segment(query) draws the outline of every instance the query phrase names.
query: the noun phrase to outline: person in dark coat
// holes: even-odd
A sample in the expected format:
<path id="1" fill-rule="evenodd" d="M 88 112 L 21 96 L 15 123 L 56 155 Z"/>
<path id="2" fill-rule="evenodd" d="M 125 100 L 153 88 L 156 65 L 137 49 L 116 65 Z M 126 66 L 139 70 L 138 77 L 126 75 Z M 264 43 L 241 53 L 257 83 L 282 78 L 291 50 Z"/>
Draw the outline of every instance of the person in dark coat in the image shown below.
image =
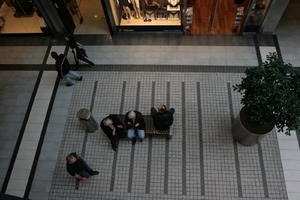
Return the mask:
<path id="1" fill-rule="evenodd" d="M 70 70 L 70 65 L 65 55 L 61 54 L 59 55 L 55 52 L 51 52 L 52 59 L 53 58 L 54 58 L 56 62 L 56 69 L 60 78 L 65 80 L 67 82 L 67 86 L 70 86 L 75 84 L 77 82 L 70 77 L 68 76 L 72 76 L 74 77 L 78 80 L 80 81 L 82 80 L 82 76 L 77 73 L 77 72 Z"/>
<path id="2" fill-rule="evenodd" d="M 85 180 L 89 178 L 94 175 L 98 175 L 100 173 L 97 171 L 95 171 L 90 168 L 85 161 L 81 158 L 74 152 L 75 153 L 71 153 L 66 157 L 67 165 L 66 163 L 67 171 L 71 176 L 72 176 L 79 180 Z"/>
<path id="3" fill-rule="evenodd" d="M 112 149 L 115 151 L 117 151 L 117 149 L 119 141 L 120 138 L 125 137 L 126 133 L 125 132 L 125 127 L 124 125 L 118 117 L 111 115 L 109 115 L 101 121 L 100 125 L 102 130 L 107 136 L 110 140 L 112 145 Z"/>
<path id="4" fill-rule="evenodd" d="M 157 111 L 153 106 L 151 109 L 151 115 L 153 119 L 153 123 L 155 128 L 160 131 L 168 131 L 173 122 L 173 115 L 175 111 L 175 109 L 174 108 L 166 109 L 168 108 L 164 105 L 159 105 Z"/>
<path id="5" fill-rule="evenodd" d="M 132 139 L 132 142 L 133 146 L 136 142 L 136 139 L 139 139 L 140 142 L 142 142 L 144 137 L 145 137 L 145 122 L 142 113 L 141 113 L 138 111 L 130 111 L 126 113 L 125 119 L 125 123 L 128 136 L 128 138 Z"/>

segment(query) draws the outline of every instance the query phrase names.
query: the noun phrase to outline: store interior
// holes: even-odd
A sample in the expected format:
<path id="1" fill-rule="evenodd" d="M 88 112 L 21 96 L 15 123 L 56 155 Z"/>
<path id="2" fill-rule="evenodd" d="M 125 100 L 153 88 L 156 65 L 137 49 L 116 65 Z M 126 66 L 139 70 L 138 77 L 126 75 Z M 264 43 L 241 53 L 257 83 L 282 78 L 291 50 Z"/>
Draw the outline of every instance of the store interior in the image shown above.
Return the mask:
<path id="1" fill-rule="evenodd" d="M 0 33 L 11 34 L 42 33 L 42 28 L 46 26 L 44 21 L 42 17 L 39 17 L 37 13 L 34 8 L 32 1 L 28 0 L 0 0 Z M 100 0 L 65 0 L 68 9 L 73 18 L 74 22 L 76 25 L 75 34 L 110 34 L 102 6 Z"/>
<path id="2" fill-rule="evenodd" d="M 109 31 L 107 23 L 105 17 L 102 5 L 100 0 L 66 0 L 66 4 L 69 11 L 73 18 L 73 20 L 76 26 L 75 33 L 76 34 L 110 34 Z"/>
<path id="3" fill-rule="evenodd" d="M 44 20 L 40 17 L 39 17 L 35 11 L 34 11 L 32 2 L 31 2 L 27 0 L 12 0 L 8 1 L 0 0 L 0 33 L 10 34 L 13 33 L 13 34 L 18 33 L 42 33 L 41 26 L 44 26 Z"/>
<path id="4" fill-rule="evenodd" d="M 181 20 L 183 5 L 183 0 L 110 0 L 110 6 L 111 6 L 115 21 L 116 26 L 181 26 Z"/>

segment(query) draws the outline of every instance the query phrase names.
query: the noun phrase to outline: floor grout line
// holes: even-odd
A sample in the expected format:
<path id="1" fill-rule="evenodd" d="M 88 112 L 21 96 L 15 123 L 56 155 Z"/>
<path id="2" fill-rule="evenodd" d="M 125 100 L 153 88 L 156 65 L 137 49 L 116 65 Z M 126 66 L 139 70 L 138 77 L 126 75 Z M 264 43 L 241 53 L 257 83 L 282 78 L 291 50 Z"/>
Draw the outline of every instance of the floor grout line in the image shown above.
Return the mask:
<path id="1" fill-rule="evenodd" d="M 91 114 L 93 111 L 95 98 L 97 90 L 98 82 L 99 81 L 95 81 L 94 83 L 92 96 L 89 110 L 90 110 Z M 82 148 L 80 156 L 84 157 L 85 155 L 86 145 L 88 136 L 88 132 L 86 129 L 83 141 Z M 79 181 L 80 180 L 76 179 L 75 188 L 77 191 L 79 188 Z"/>
<path id="2" fill-rule="evenodd" d="M 132 145 L 131 147 L 130 166 L 129 171 L 128 188 L 127 190 L 130 194 L 132 190 L 132 181 L 133 177 L 134 163 L 135 147 L 135 145 Z M 140 99 L 140 91 L 141 83 L 139 80 L 137 83 L 136 101 L 135 110 L 137 111 L 139 109 Z"/>
<path id="3" fill-rule="evenodd" d="M 237 182 L 238 191 L 238 195 L 241 199 L 243 197 L 242 186 L 241 176 L 240 167 L 239 157 L 238 152 L 237 141 L 233 140 L 234 153 L 235 163 Z M 228 94 L 229 106 L 231 122 L 231 126 L 233 125 L 235 118 L 234 120 L 233 104 L 231 88 L 231 85 L 228 81 L 227 84 L 227 88 Z"/>
<path id="4" fill-rule="evenodd" d="M 118 155 L 117 151 L 115 152 L 114 153 L 113 162 L 112 166 L 112 170 L 110 184 L 110 190 L 111 192 L 114 191 L 114 187 L 116 174 L 117 162 Z M 123 80 L 122 90 L 120 106 L 119 114 L 123 114 L 124 110 L 124 105 L 126 89 L 126 83 L 128 82 L 124 81 Z"/>

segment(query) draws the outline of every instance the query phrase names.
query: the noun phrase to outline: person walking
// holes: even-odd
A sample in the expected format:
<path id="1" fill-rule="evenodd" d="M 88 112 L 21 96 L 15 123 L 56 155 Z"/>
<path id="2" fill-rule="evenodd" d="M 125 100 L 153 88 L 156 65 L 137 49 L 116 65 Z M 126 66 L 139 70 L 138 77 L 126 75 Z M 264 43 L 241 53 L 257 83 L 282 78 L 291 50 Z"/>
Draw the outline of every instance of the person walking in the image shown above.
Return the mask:
<path id="1" fill-rule="evenodd" d="M 125 119 L 125 123 L 128 136 L 129 139 L 132 139 L 132 143 L 133 145 L 135 144 L 137 139 L 139 139 L 140 142 L 142 142 L 145 136 L 145 122 L 142 113 L 138 111 L 130 111 L 126 113 Z"/>
<path id="2" fill-rule="evenodd" d="M 169 130 L 171 125 L 172 125 L 174 120 L 173 117 L 175 110 L 174 108 L 166 109 L 168 108 L 164 105 L 159 105 L 157 109 L 156 110 L 153 106 L 151 109 L 151 115 L 153 119 L 153 123 L 155 128 L 160 131 L 167 131 Z"/>
<path id="3" fill-rule="evenodd" d="M 70 65 L 65 55 L 61 54 L 59 55 L 55 52 L 51 52 L 51 55 L 54 60 L 55 58 L 56 64 L 56 69 L 60 78 L 65 80 L 68 83 L 65 85 L 69 86 L 74 85 L 76 82 L 69 76 L 72 76 L 76 78 L 76 79 L 80 81 L 82 80 L 82 76 L 77 73 L 77 72 L 70 70 Z"/>
<path id="4" fill-rule="evenodd" d="M 71 153 L 66 157 L 67 165 L 66 163 L 67 171 L 71 176 L 72 176 L 79 180 L 86 180 L 92 176 L 94 175 L 98 175 L 100 173 L 97 171 L 95 171 L 90 168 L 85 161 L 74 152 L 75 153 Z"/>
<path id="5" fill-rule="evenodd" d="M 124 125 L 118 117 L 111 115 L 109 115 L 102 120 L 100 124 L 102 131 L 106 134 L 110 141 L 112 146 L 113 151 L 117 151 L 119 140 L 119 139 L 124 137 L 126 136 L 125 127 Z"/>

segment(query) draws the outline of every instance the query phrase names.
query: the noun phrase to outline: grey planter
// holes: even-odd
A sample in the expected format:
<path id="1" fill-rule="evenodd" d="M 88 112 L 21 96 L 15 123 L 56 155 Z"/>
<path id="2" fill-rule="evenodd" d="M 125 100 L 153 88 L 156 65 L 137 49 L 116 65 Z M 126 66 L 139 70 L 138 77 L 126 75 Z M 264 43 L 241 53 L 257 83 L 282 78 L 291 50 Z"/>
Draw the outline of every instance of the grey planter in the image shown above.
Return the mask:
<path id="1" fill-rule="evenodd" d="M 256 133 L 252 131 L 248 130 L 251 128 L 246 128 L 248 127 L 244 125 L 241 119 L 241 115 L 242 109 L 240 113 L 237 117 L 232 127 L 232 131 L 233 139 L 237 141 L 241 144 L 245 146 L 252 146 L 256 144 L 274 128 L 269 129 L 271 128 L 267 129 L 264 133 Z"/>

